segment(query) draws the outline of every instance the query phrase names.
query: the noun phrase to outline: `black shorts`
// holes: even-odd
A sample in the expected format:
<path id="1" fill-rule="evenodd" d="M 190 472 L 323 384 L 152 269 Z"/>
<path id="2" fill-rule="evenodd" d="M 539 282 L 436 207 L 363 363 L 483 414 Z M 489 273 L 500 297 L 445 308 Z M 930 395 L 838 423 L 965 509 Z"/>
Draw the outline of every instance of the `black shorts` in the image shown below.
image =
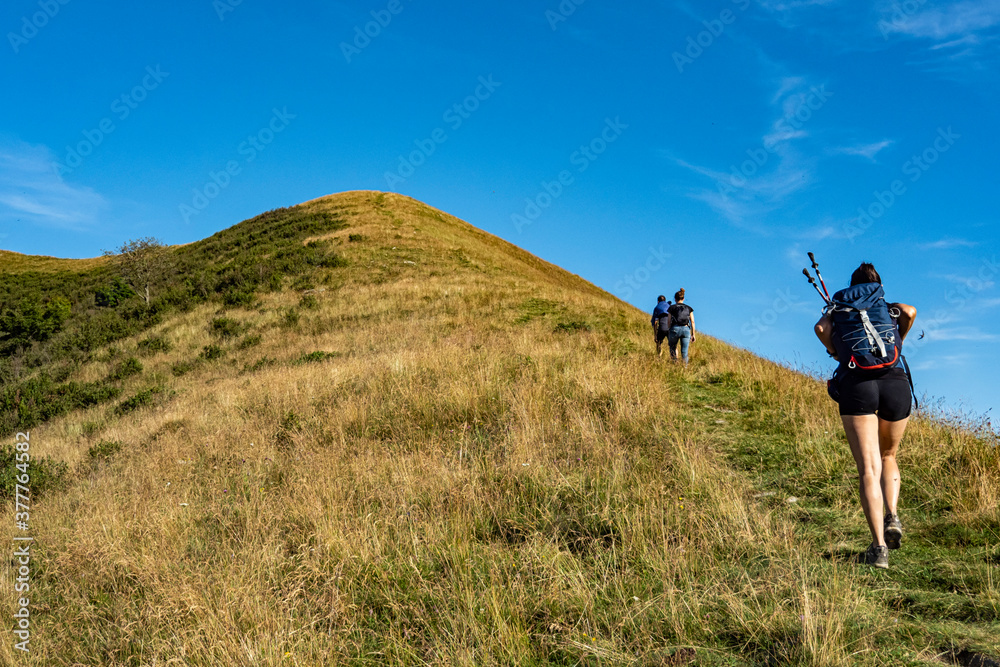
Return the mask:
<path id="1" fill-rule="evenodd" d="M 840 381 L 839 387 L 840 391 L 839 403 L 841 416 L 877 415 L 881 419 L 891 422 L 899 421 L 911 415 L 912 395 L 908 377 L 904 369 L 896 367 L 888 370 L 877 376 L 862 377 L 848 371 Z"/>
<path id="2" fill-rule="evenodd" d="M 659 330 L 659 328 L 656 332 L 656 340 L 657 344 L 661 344 L 663 340 L 667 339 L 669 331 L 665 330 Z"/>

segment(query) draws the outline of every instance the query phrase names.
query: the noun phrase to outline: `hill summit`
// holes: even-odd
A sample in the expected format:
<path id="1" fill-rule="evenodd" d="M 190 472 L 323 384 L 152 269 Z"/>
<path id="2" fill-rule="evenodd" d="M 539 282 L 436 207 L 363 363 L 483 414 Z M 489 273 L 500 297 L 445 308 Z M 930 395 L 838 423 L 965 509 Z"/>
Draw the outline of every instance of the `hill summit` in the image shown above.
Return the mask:
<path id="1" fill-rule="evenodd" d="M 4 664 L 87 665 L 583 664 L 598 665 L 970 664 L 1000 654 L 1000 450 L 973 432 L 923 419 L 913 421 L 899 454 L 906 543 L 885 573 L 857 564 L 869 538 L 857 498 L 857 474 L 834 406 L 816 380 L 701 335 L 686 369 L 654 358 L 648 315 L 567 272 L 443 212 L 397 194 L 354 191 L 263 214 L 199 242 L 163 249 L 164 273 L 152 286 L 148 305 L 117 278 L 106 260 L 60 260 L 4 255 L 0 421 L 5 439 L 1 485 L 10 514 L 2 537 L 32 536 L 27 575 L 13 557 L 3 569 L 9 592 L 22 575 L 29 587 L 30 655 L 0 644 Z M 17 431 L 29 431 L 31 507 L 27 531 L 14 523 Z M 12 593 L 3 604 L 8 620 L 21 608 Z"/>

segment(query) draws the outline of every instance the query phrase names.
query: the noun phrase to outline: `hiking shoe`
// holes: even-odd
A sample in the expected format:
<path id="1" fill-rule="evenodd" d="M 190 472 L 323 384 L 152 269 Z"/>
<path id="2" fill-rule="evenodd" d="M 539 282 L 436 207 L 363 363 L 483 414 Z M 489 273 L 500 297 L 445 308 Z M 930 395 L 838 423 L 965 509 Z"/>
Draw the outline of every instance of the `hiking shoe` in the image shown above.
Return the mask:
<path id="1" fill-rule="evenodd" d="M 899 549 L 901 545 L 902 533 L 902 526 L 897 514 L 887 513 L 884 518 L 884 537 L 888 549 Z"/>
<path id="2" fill-rule="evenodd" d="M 865 564 L 881 569 L 888 569 L 888 548 L 885 546 L 878 546 L 872 543 L 866 551 L 864 555 Z"/>

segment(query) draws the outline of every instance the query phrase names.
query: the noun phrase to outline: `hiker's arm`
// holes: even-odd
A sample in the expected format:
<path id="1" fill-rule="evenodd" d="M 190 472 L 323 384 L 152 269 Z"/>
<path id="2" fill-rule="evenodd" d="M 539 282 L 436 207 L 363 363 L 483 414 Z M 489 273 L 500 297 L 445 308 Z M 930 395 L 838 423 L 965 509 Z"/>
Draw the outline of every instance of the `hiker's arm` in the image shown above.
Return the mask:
<path id="1" fill-rule="evenodd" d="M 833 344 L 832 332 L 833 326 L 832 320 L 828 315 L 824 315 L 814 326 L 814 331 L 818 338 L 824 345 L 830 355 L 837 360 L 836 350 Z"/>
<path id="2" fill-rule="evenodd" d="M 694 317 L 693 312 L 689 316 L 690 320 L 691 334 L 691 342 L 694 342 L 696 338 L 695 327 L 695 321 Z"/>
<path id="3" fill-rule="evenodd" d="M 905 340 L 906 336 L 914 324 L 917 312 L 913 306 L 901 303 L 894 303 L 892 307 L 898 308 L 901 314 L 897 320 L 897 323 L 901 337 Z"/>

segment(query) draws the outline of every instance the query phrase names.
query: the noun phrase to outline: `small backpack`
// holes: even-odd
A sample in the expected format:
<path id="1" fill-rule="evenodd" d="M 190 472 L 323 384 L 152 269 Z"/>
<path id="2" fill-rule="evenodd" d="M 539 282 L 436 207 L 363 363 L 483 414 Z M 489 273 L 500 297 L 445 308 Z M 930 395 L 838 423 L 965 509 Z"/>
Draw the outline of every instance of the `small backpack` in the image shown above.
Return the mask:
<path id="1" fill-rule="evenodd" d="M 866 283 L 853 286 L 835 293 L 828 308 L 833 322 L 833 341 L 841 367 L 860 374 L 878 371 L 899 365 L 902 357 L 902 341 L 896 320 L 900 313 L 891 311 L 885 299 L 882 285 L 878 283 Z"/>

